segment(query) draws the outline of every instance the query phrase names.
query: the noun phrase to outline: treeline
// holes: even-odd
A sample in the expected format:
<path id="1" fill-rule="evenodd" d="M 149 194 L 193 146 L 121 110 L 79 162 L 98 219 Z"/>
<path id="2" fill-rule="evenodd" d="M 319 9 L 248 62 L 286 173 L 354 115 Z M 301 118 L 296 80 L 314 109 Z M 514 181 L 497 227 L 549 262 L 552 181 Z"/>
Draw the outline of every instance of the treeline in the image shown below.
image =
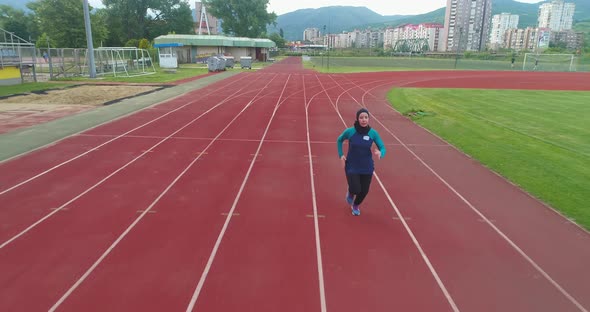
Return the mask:
<path id="1" fill-rule="evenodd" d="M 180 33 L 185 34 L 194 33 L 194 24 L 191 9 L 186 1 L 178 0 L 102 0 L 104 8 L 90 8 L 91 23 L 94 46 L 139 46 L 140 41 L 144 46 L 158 36 L 173 33 Z M 86 47 L 86 38 L 82 0 L 38 0 L 27 4 L 27 11 L 7 5 L 0 5 L 0 28 L 13 33 L 27 41 L 34 42 L 36 46 L 41 48 L 49 46 L 53 48 L 81 48 Z"/>

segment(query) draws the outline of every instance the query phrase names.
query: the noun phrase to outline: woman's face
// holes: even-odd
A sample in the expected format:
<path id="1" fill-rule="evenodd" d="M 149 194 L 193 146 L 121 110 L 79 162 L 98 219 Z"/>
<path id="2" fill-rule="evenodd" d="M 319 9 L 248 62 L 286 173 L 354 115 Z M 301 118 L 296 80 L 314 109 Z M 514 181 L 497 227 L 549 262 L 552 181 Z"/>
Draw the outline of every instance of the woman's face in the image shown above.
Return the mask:
<path id="1" fill-rule="evenodd" d="M 369 123 L 369 117 L 367 113 L 364 112 L 360 114 L 358 119 L 361 127 L 366 127 Z"/>

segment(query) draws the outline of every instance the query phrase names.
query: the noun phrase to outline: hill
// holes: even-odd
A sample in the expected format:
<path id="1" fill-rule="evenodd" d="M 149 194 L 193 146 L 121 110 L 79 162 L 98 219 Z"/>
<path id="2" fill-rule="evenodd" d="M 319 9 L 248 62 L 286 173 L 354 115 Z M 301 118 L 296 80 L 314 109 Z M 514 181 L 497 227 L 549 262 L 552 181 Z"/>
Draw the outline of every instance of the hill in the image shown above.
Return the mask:
<path id="1" fill-rule="evenodd" d="M 301 40 L 304 29 L 314 27 L 322 30 L 326 24 L 326 31 L 332 33 L 338 33 L 342 31 L 349 31 L 355 29 L 363 29 L 367 27 L 381 28 L 389 26 L 396 26 L 408 23 L 416 24 L 427 22 L 433 22 L 444 23 L 445 8 L 439 8 L 428 13 L 413 16 L 403 15 L 383 16 L 365 7 L 341 6 L 333 6 L 314 9 L 303 9 L 277 16 L 277 25 L 267 27 L 268 33 L 278 32 L 282 27 L 286 40 Z M 493 0 L 492 9 L 492 14 L 497 14 L 505 12 L 519 15 L 519 27 L 536 26 L 539 5 L 550 0 L 534 4 L 523 3 L 512 0 Z M 572 2 L 576 4 L 574 23 L 590 19 L 590 0 L 566 0 L 566 2 Z"/>
<path id="2" fill-rule="evenodd" d="M 377 23 L 383 23 L 397 20 L 408 16 L 403 15 L 383 16 L 365 7 L 339 6 L 332 6 L 330 7 L 324 7 L 316 9 L 303 9 L 281 15 L 277 17 L 277 25 L 268 27 L 268 33 L 279 32 L 280 27 L 284 30 L 284 35 L 287 40 L 301 40 L 305 29 L 314 27 L 319 29 L 324 34 L 323 27 L 326 26 L 326 32 L 335 33 L 352 28 L 356 26 Z"/>

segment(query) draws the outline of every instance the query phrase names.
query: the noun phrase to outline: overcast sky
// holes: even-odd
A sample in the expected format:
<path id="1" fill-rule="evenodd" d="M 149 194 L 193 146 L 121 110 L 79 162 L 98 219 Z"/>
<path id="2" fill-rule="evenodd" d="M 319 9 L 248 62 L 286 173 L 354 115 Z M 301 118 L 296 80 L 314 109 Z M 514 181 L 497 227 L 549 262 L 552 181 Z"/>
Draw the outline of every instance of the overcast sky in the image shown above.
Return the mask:
<path id="1" fill-rule="evenodd" d="M 290 12 L 300 9 L 309 8 L 316 8 L 328 6 L 364 6 L 381 15 L 412 15 L 426 13 L 440 8 L 446 6 L 446 0 L 355 0 L 270 0 L 268 10 L 273 11 L 278 15 L 284 14 Z M 102 0 L 89 0 L 90 4 L 95 7 L 102 7 Z M 537 3 L 542 0 L 516 0 L 520 2 L 531 3 Z M 189 0 L 190 8 L 194 8 L 195 0 Z"/>

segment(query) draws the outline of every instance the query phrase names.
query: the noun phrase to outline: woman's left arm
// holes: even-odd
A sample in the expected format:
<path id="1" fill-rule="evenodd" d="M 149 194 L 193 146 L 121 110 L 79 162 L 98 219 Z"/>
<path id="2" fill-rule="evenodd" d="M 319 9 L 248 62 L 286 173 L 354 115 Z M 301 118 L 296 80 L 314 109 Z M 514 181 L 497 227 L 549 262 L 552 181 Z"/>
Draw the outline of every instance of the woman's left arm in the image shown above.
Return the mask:
<path id="1" fill-rule="evenodd" d="M 378 156 L 381 158 L 383 158 L 384 157 L 386 153 L 386 149 L 384 144 L 380 136 L 376 130 L 372 129 L 371 130 L 372 134 L 372 138 L 377 147 L 379 151 L 380 152 Z"/>

